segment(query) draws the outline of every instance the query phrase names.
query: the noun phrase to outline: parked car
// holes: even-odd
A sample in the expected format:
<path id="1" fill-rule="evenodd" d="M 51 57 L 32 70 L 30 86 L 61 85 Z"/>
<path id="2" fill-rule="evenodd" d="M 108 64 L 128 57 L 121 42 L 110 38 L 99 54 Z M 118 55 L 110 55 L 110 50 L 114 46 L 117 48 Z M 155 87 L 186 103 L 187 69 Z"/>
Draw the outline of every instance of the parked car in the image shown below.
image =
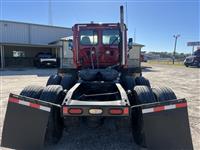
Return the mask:
<path id="1" fill-rule="evenodd" d="M 58 67 L 59 65 L 59 60 L 51 53 L 46 53 L 40 52 L 42 53 L 39 53 L 35 56 L 34 61 L 34 66 L 38 68 L 43 67 Z"/>
<path id="2" fill-rule="evenodd" d="M 184 64 L 186 67 L 193 66 L 200 67 L 200 49 L 196 50 L 191 56 L 186 57 L 185 61 L 184 59 Z"/>

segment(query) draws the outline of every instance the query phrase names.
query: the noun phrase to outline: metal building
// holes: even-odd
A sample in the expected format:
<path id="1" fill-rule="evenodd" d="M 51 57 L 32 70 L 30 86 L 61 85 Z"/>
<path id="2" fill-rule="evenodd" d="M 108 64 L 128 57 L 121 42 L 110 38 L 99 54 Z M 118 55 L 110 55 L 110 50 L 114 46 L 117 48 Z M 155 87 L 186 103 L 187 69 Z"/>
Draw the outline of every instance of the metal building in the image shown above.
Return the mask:
<path id="1" fill-rule="evenodd" d="M 50 52 L 54 54 L 58 57 L 59 57 L 60 45 L 52 44 L 48 44 L 54 41 L 55 41 L 67 36 L 71 36 L 72 32 L 71 28 L 60 27 L 54 26 L 42 25 L 26 23 L 10 21 L 4 21 L 0 20 L 0 59 L 1 69 L 5 68 L 6 67 L 32 67 L 33 65 L 33 59 L 36 54 L 40 52 Z"/>

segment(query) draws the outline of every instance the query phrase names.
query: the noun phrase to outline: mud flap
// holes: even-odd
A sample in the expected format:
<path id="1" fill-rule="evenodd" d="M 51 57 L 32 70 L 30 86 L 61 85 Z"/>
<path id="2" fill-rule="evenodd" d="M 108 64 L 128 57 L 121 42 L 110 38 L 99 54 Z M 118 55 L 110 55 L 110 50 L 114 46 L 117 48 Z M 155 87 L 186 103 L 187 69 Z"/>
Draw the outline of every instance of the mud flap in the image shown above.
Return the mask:
<path id="1" fill-rule="evenodd" d="M 145 133 L 145 137 L 147 148 L 151 150 L 193 150 L 193 148 L 190 130 L 188 115 L 187 108 L 187 103 L 185 99 L 180 99 L 182 100 L 175 100 L 164 102 L 152 104 L 150 104 L 142 106 L 143 128 Z"/>
<path id="2" fill-rule="evenodd" d="M 52 107 L 56 107 L 51 104 L 46 102 L 45 102 L 37 100 L 22 96 L 11 94 L 8 102 L 6 114 L 4 122 L 3 129 L 1 145 L 3 147 L 18 149 L 23 150 L 32 149 L 30 150 L 42 149 L 43 147 L 44 139 L 47 125 L 50 111 Z"/>

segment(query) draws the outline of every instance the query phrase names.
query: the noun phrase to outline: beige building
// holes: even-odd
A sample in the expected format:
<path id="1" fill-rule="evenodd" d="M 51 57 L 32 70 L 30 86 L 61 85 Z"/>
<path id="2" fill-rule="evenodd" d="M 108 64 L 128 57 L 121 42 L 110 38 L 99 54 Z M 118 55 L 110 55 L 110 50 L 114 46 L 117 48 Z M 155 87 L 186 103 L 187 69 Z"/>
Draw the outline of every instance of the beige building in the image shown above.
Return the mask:
<path id="1" fill-rule="evenodd" d="M 140 67 L 141 65 L 140 59 L 141 55 L 141 50 L 144 46 L 144 45 L 136 43 L 133 43 L 133 45 L 132 49 L 129 50 L 128 55 L 128 66 L 135 68 L 136 67 Z"/>

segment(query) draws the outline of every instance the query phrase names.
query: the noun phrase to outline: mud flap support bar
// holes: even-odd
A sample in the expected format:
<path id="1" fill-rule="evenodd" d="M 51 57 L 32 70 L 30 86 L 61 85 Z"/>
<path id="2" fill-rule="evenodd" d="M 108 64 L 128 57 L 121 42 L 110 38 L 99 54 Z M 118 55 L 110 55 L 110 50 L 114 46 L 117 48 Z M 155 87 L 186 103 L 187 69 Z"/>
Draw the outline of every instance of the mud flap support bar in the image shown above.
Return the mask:
<path id="1" fill-rule="evenodd" d="M 45 134 L 49 116 L 52 107 L 57 107 L 59 106 L 53 104 L 38 100 L 22 96 L 11 94 L 10 94 L 7 107 L 6 115 L 5 117 L 3 129 L 1 146 L 4 147 L 12 148 L 16 149 L 25 150 L 30 149 L 28 150 L 42 149 L 43 147 Z"/>
<path id="2" fill-rule="evenodd" d="M 187 103 L 185 99 L 178 99 L 180 100 L 175 100 L 164 102 L 157 103 L 153 104 L 149 104 L 142 106 L 141 107 L 142 111 L 143 123 L 143 128 L 144 128 L 146 144 L 148 149 L 153 150 L 193 150 L 193 148 L 190 130 L 189 122 L 188 118 Z"/>

